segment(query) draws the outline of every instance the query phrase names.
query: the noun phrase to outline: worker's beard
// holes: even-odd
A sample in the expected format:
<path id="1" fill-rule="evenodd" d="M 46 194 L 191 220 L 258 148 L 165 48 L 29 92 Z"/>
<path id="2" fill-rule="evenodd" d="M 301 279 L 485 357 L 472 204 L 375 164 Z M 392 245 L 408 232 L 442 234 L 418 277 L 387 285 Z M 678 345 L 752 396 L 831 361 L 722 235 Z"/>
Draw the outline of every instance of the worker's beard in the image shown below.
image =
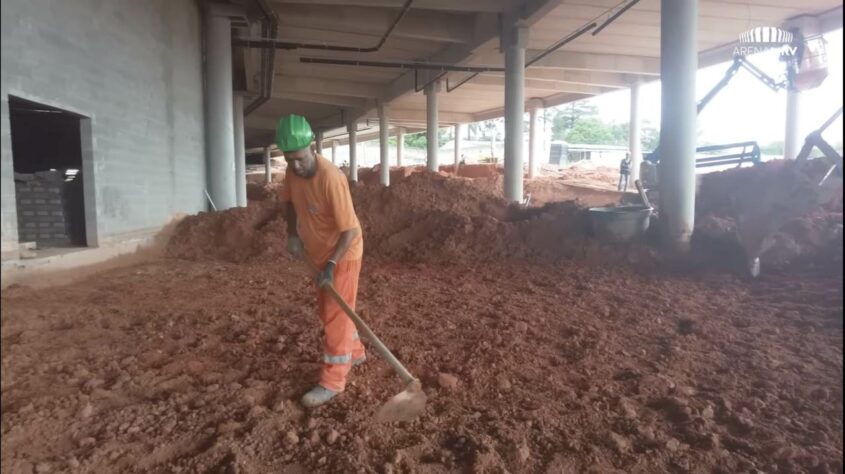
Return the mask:
<path id="1" fill-rule="evenodd" d="M 306 179 L 313 177 L 316 174 L 318 163 L 316 156 L 312 153 L 308 152 L 308 150 L 304 150 L 296 154 L 300 154 L 294 162 L 292 156 L 291 158 L 293 162 L 289 161 L 287 166 L 291 166 L 294 174 L 298 177 Z"/>
<path id="2" fill-rule="evenodd" d="M 297 170 L 297 168 L 294 168 L 294 173 L 299 177 L 306 179 L 313 177 L 316 173 L 317 169 L 317 162 L 314 158 L 308 166 L 303 166 L 301 171 Z"/>

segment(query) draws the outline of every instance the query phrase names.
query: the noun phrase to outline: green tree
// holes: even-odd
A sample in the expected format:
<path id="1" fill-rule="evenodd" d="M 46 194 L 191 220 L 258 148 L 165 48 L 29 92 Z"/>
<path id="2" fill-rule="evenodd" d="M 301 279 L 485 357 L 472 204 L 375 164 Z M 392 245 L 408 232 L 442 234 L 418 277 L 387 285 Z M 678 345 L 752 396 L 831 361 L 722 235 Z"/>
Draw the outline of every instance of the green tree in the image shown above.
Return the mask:
<path id="1" fill-rule="evenodd" d="M 591 117 L 580 119 L 574 122 L 572 127 L 566 130 L 563 136 L 564 140 L 569 143 L 598 145 L 603 144 L 610 144 L 613 140 L 613 134 L 611 128 L 597 118 Z"/>
<path id="2" fill-rule="evenodd" d="M 556 109 L 555 113 L 552 119 L 552 140 L 566 140 L 567 133 L 574 128 L 579 121 L 587 119 L 597 118 L 598 111 L 596 106 L 584 101 L 576 101 L 567 104 L 560 108 Z"/>
<path id="3" fill-rule="evenodd" d="M 405 135 L 405 144 L 408 148 L 419 149 L 425 149 L 427 145 L 427 141 L 426 132 L 420 132 L 418 133 Z"/>
<path id="4" fill-rule="evenodd" d="M 426 132 L 420 132 L 415 134 L 405 135 L 405 144 L 408 148 L 421 149 L 425 149 L 427 146 L 427 139 Z M 441 147 L 453 139 L 453 133 L 451 129 L 438 129 L 438 147 Z"/>

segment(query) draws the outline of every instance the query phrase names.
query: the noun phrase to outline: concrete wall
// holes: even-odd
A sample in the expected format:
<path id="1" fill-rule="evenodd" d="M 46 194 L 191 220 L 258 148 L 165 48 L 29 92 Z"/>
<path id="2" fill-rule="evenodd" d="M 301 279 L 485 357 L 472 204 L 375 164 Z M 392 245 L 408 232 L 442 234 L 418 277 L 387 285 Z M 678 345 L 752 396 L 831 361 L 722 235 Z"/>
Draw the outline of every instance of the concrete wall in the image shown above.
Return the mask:
<path id="1" fill-rule="evenodd" d="M 9 95 L 68 110 L 89 118 L 81 123 L 86 205 L 95 204 L 85 212 L 90 245 L 102 244 L 163 226 L 174 213 L 194 213 L 206 208 L 203 192 L 205 182 L 201 39 L 201 12 L 195 0 L 4 0 L 2 15 L 2 71 L 0 125 L 2 151 L 0 169 L 3 252 L 16 248 L 18 238 L 8 100 Z"/>

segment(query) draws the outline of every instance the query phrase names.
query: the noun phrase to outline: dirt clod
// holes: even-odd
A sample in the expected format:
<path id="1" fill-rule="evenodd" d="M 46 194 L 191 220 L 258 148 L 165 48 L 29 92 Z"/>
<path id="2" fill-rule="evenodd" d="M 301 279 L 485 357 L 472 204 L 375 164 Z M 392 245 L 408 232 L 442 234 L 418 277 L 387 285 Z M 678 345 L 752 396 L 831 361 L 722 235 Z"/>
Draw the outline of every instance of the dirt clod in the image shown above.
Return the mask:
<path id="1" fill-rule="evenodd" d="M 298 443 L 300 439 L 298 435 L 294 430 L 290 430 L 285 434 L 284 439 L 285 444 L 290 445 L 294 445 Z"/>
<path id="2" fill-rule="evenodd" d="M 440 373 L 437 380 L 440 387 L 449 390 L 453 390 L 457 389 L 458 383 L 458 379 L 456 376 L 446 373 Z"/>

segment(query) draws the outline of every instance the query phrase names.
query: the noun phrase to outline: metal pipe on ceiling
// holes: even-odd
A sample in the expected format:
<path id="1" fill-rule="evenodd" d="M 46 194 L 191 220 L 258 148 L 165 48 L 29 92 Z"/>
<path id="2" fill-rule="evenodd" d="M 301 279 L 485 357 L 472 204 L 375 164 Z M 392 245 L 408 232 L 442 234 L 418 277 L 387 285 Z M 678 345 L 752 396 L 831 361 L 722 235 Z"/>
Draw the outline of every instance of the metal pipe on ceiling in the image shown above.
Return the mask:
<path id="1" fill-rule="evenodd" d="M 592 36 L 595 36 L 600 33 L 603 29 L 609 25 L 628 10 L 637 4 L 641 0 L 632 0 L 624 6 L 613 14 L 592 32 Z"/>
<path id="2" fill-rule="evenodd" d="M 491 66 L 464 66 L 439 63 L 413 62 L 396 62 L 374 61 L 348 60 L 328 58 L 300 57 L 300 63 L 322 64 L 350 66 L 393 68 L 412 70 L 434 70 L 444 72 L 468 72 L 472 73 L 493 72 L 503 72 L 505 67 Z"/>
<path id="3" fill-rule="evenodd" d="M 574 32 L 554 44 L 535 57 L 525 63 L 525 69 L 529 67 L 560 48 L 581 36 L 597 26 L 597 22 L 592 22 L 583 26 Z"/>
<path id="4" fill-rule="evenodd" d="M 274 38 L 234 38 L 232 41 L 233 46 L 252 48 L 279 49 L 293 50 L 298 49 L 309 49 L 329 51 L 366 53 L 376 52 L 380 50 L 398 24 L 410 8 L 413 0 L 406 0 L 400 12 L 391 24 L 375 46 L 367 47 L 355 47 L 324 44 L 291 42 L 287 41 L 281 41 Z"/>

